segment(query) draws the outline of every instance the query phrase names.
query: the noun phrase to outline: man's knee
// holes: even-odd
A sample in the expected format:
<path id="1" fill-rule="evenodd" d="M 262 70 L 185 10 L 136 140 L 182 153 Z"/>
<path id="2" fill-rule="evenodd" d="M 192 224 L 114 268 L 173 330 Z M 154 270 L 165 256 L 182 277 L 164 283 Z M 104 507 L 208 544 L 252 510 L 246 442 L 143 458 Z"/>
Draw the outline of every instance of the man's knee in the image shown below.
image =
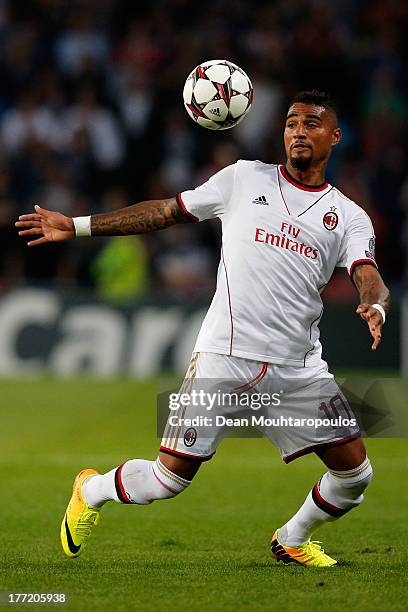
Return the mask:
<path id="1" fill-rule="evenodd" d="M 168 469 L 158 456 L 155 462 L 141 459 L 135 459 L 127 461 L 123 466 L 121 472 L 121 480 L 122 486 L 130 503 L 142 505 L 147 505 L 158 499 L 168 499 L 174 497 L 186 489 L 192 481 L 182 477 Z"/>
<path id="2" fill-rule="evenodd" d="M 159 455 L 159 459 L 166 469 L 180 477 L 191 482 L 201 466 L 202 461 L 194 458 L 190 459 L 176 456 L 161 451 Z"/>
<path id="3" fill-rule="evenodd" d="M 334 505 L 344 509 L 350 509 L 360 504 L 364 498 L 364 492 L 371 481 L 373 476 L 373 472 L 371 464 L 367 456 L 364 461 L 357 467 L 350 470 L 344 470 L 340 471 L 330 470 L 323 476 L 320 482 L 320 491 L 323 498 L 334 500 Z"/>
<path id="4" fill-rule="evenodd" d="M 373 469 L 370 461 L 367 456 L 361 465 L 351 470 L 343 471 L 336 471 L 330 470 L 329 473 L 336 479 L 338 487 L 342 487 L 347 490 L 350 496 L 356 499 L 363 495 L 364 492 L 370 483 L 373 477 Z"/>
<path id="5" fill-rule="evenodd" d="M 364 442 L 362 438 L 357 438 L 342 445 L 336 445 L 321 449 L 316 453 L 325 464 L 329 470 L 340 471 L 349 471 L 361 465 L 366 458 L 366 451 Z"/>

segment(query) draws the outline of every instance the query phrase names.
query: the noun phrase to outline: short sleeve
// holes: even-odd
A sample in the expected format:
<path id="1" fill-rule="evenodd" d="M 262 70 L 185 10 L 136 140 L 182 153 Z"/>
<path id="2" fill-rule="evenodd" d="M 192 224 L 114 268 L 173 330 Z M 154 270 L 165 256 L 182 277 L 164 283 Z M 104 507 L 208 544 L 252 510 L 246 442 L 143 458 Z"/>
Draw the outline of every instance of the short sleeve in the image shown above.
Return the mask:
<path id="1" fill-rule="evenodd" d="M 236 163 L 223 169 L 214 175 L 207 181 L 203 184 L 195 189 L 182 192 L 177 197 L 179 203 L 187 213 L 196 221 L 200 221 L 217 217 L 221 217 L 228 209 L 234 186 L 235 171 Z"/>
<path id="2" fill-rule="evenodd" d="M 337 263 L 337 267 L 346 267 L 352 278 L 355 267 L 360 264 L 368 264 L 377 267 L 375 256 L 375 236 L 372 223 L 368 215 L 361 208 L 358 213 L 348 222 L 341 248 L 339 258 Z"/>

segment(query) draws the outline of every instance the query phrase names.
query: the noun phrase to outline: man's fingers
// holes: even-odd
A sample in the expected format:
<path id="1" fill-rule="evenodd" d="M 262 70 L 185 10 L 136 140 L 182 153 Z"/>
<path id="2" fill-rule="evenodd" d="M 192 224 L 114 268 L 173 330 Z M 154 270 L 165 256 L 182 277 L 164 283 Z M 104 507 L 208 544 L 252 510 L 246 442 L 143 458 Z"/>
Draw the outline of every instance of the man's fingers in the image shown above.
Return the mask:
<path id="1" fill-rule="evenodd" d="M 380 343 L 382 338 L 381 333 L 379 333 L 375 335 L 373 333 L 374 341 L 371 348 L 372 350 L 376 350 Z"/>
<path id="2" fill-rule="evenodd" d="M 34 220 L 32 221 L 19 221 L 15 222 L 15 226 L 20 228 L 25 227 L 29 228 L 36 227 L 41 227 L 42 225 L 41 221 L 39 219 L 38 221 Z"/>
<path id="3" fill-rule="evenodd" d="M 49 215 L 49 211 L 40 207 L 39 205 L 35 205 L 34 207 L 36 212 L 27 214 L 19 215 L 18 219 L 20 220 L 14 224 L 17 226 L 19 226 L 19 222 L 35 221 L 40 222 Z"/>
<path id="4" fill-rule="evenodd" d="M 368 304 L 361 304 L 357 307 L 356 312 L 356 313 L 360 315 L 363 320 L 368 321 L 369 317 L 369 313 L 370 305 Z"/>
<path id="5" fill-rule="evenodd" d="M 50 241 L 45 237 L 42 237 L 35 240 L 31 241 L 27 243 L 27 246 L 32 247 L 30 246 L 35 246 L 47 243 Z"/>
<path id="6" fill-rule="evenodd" d="M 41 220 L 41 215 L 36 213 L 31 213 L 29 214 L 20 215 L 19 217 L 19 221 L 17 222 L 16 223 L 17 226 L 19 222 L 26 221 L 36 221 L 40 222 Z"/>
<path id="7" fill-rule="evenodd" d="M 369 310 L 370 306 L 369 304 L 363 303 L 358 306 L 356 310 L 356 313 L 361 314 L 366 312 Z"/>
<path id="8" fill-rule="evenodd" d="M 40 205 L 35 205 L 34 208 L 36 212 L 37 213 L 44 217 L 46 217 L 53 213 L 50 211 L 39 206 Z"/>
<path id="9" fill-rule="evenodd" d="M 382 334 L 381 329 L 380 327 L 376 326 L 370 326 L 370 332 L 373 337 L 374 338 L 378 336 L 381 337 Z"/>
<path id="10" fill-rule="evenodd" d="M 378 323 L 374 323 L 372 322 L 370 323 L 369 324 L 369 329 L 374 341 L 372 345 L 372 350 L 376 350 L 381 341 L 382 335 L 382 324 L 377 322 Z"/>
<path id="11" fill-rule="evenodd" d="M 18 234 L 20 236 L 36 235 L 43 234 L 41 227 L 37 227 L 29 229 L 19 231 Z"/>
<path id="12" fill-rule="evenodd" d="M 371 347 L 372 350 L 376 350 L 380 343 L 382 338 L 382 322 L 375 322 L 371 321 L 369 324 L 369 329 L 374 341 Z"/>

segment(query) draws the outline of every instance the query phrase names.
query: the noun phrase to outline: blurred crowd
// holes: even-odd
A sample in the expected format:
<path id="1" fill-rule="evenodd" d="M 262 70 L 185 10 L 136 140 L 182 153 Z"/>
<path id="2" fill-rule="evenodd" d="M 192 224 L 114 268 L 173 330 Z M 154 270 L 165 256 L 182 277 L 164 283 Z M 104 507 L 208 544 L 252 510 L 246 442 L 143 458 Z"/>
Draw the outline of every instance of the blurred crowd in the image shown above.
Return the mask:
<path id="1" fill-rule="evenodd" d="M 408 227 L 408 107 L 407 103 L 408 27 L 408 5 L 400 0 L 252 0 L 209 0 L 203 4 L 184 0 L 17 0 L 0 0 L 0 234 L 2 253 L 0 265 L 0 291 L 25 284 L 91 289 L 107 300 L 127 302 L 145 298 L 206 302 L 214 289 L 219 246 L 219 222 L 186 225 L 143 237 L 83 240 L 28 250 L 12 226 L 18 214 L 31 211 L 34 203 L 73 216 L 108 211 L 142 200 L 174 196 L 178 191 L 198 185 L 216 171 L 239 158 L 285 161 L 282 143 L 283 118 L 290 98 L 301 89 L 318 88 L 328 90 L 337 102 L 343 138 L 330 163 L 328 179 L 370 213 L 376 230 L 378 259 L 387 282 L 400 288 L 407 277 Z M 254 89 L 254 108 L 240 127 L 220 133 L 211 132 L 193 124 L 183 109 L 181 94 L 186 76 L 201 60 L 225 57 L 241 66 L 252 78 Z M 340 275 L 327 293 L 336 299 L 349 299 L 353 286 Z"/>

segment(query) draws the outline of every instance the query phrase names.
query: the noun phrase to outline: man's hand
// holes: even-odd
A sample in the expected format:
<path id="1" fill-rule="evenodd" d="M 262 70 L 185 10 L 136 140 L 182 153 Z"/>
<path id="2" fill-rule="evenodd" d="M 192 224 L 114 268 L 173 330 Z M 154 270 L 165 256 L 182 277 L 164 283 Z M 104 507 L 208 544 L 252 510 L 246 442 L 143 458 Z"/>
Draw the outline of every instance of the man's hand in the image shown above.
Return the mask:
<path id="1" fill-rule="evenodd" d="M 27 242 L 27 246 L 35 246 L 51 242 L 59 242 L 68 240 L 75 237 L 75 230 L 72 218 L 66 216 L 60 213 L 43 209 L 37 205 L 35 207 L 35 213 L 22 215 L 19 216 L 19 220 L 14 224 L 19 228 L 25 228 L 18 232 L 20 236 L 41 236 Z"/>
<path id="2" fill-rule="evenodd" d="M 374 341 L 371 347 L 372 350 L 376 350 L 380 343 L 381 342 L 382 334 L 383 319 L 381 313 L 377 309 L 373 308 L 370 304 L 363 303 L 358 306 L 356 311 L 361 317 L 364 320 L 368 323 L 369 329 Z"/>
<path id="3" fill-rule="evenodd" d="M 356 311 L 367 323 L 371 334 L 374 340 L 371 349 L 376 350 L 381 342 L 383 321 L 382 315 L 377 308 L 373 308 L 372 304 L 379 304 L 384 308 L 384 312 L 387 313 L 390 305 L 390 294 L 388 289 L 385 285 L 377 269 L 373 265 L 361 264 L 355 267 L 353 275 L 353 279 L 360 295 L 360 304 Z"/>

